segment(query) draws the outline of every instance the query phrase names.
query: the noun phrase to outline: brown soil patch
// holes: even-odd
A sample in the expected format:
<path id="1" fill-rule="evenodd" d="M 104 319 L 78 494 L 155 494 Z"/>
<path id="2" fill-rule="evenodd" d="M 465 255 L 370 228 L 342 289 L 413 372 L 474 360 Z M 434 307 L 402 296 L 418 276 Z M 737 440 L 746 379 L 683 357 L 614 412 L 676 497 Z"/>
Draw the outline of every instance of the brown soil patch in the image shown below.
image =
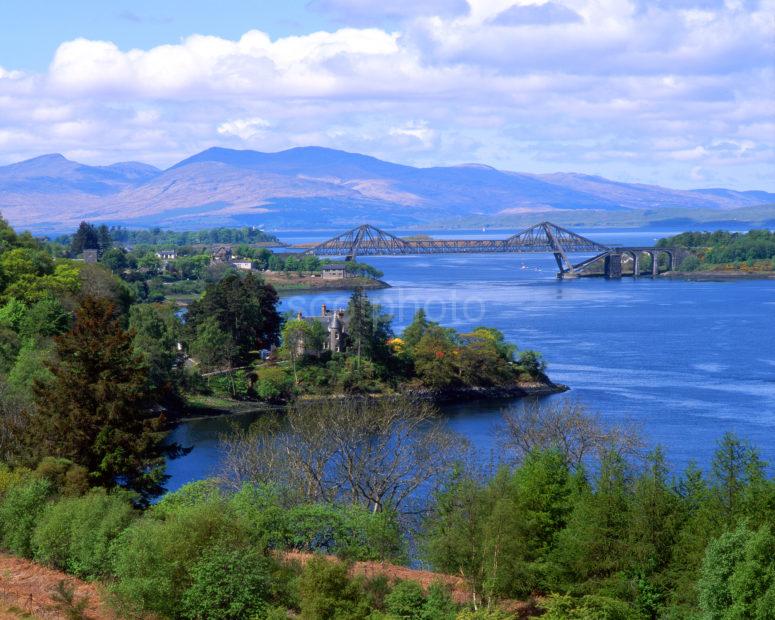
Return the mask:
<path id="1" fill-rule="evenodd" d="M 23 618 L 33 618 L 42 620 L 67 619 L 61 604 L 54 597 L 54 592 L 61 581 L 73 588 L 75 601 L 88 600 L 88 605 L 85 612 L 85 617 L 94 620 L 114 620 L 115 616 L 107 610 L 99 587 L 92 583 L 87 583 L 55 570 L 44 567 L 27 560 L 0 554 L 0 620 L 7 620 Z"/>
<path id="2" fill-rule="evenodd" d="M 429 571 L 414 569 L 383 562 L 374 562 L 360 561 L 353 564 L 350 571 L 351 576 L 364 576 L 369 578 L 377 576 L 385 576 L 390 582 L 403 581 L 414 581 L 418 583 L 425 589 L 434 583 L 441 583 L 449 588 L 451 596 L 456 603 L 464 605 L 472 602 L 472 594 L 465 581 L 462 577 Z M 527 601 L 505 600 L 500 602 L 498 606 L 505 611 L 514 613 L 516 618 L 528 618 L 539 614 L 534 601 Z M 303 566 L 315 555 L 309 553 L 295 552 L 283 552 L 282 557 L 285 561 L 296 562 Z M 327 560 L 335 562 L 340 561 L 332 556 L 325 556 Z"/>

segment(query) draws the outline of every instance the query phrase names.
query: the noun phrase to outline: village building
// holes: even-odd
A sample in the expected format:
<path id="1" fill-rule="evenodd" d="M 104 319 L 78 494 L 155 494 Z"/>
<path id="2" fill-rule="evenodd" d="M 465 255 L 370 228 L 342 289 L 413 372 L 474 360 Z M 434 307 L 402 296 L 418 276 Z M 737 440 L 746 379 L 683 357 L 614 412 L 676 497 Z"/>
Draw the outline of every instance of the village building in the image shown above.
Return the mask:
<path id="1" fill-rule="evenodd" d="M 235 259 L 230 263 L 235 267 L 242 270 L 251 271 L 253 270 L 253 262 L 248 259 Z"/>
<path id="2" fill-rule="evenodd" d="M 87 263 L 94 264 L 98 263 L 99 257 L 99 251 L 96 249 L 84 249 L 82 255 L 83 260 Z"/>
<path id="3" fill-rule="evenodd" d="M 156 257 L 164 261 L 168 261 L 175 260 L 177 257 L 176 250 L 172 249 L 173 250 L 159 250 L 155 252 Z"/>
<path id="4" fill-rule="evenodd" d="M 347 269 L 347 265 L 344 263 L 331 263 L 322 266 L 321 270 L 323 279 L 343 279 L 352 276 L 351 272 Z"/>
<path id="5" fill-rule="evenodd" d="M 323 341 L 323 347 L 321 351 L 315 351 L 303 348 L 298 351 L 302 354 L 317 355 L 324 351 L 339 352 L 344 352 L 348 333 L 349 318 L 344 309 L 331 310 L 327 308 L 326 304 L 322 304 L 320 315 L 316 316 L 305 317 L 301 312 L 298 313 L 297 319 L 309 322 L 318 322 L 322 324 L 327 334 L 327 338 Z"/>
<path id="6" fill-rule="evenodd" d="M 221 246 L 213 249 L 212 255 L 211 262 L 216 263 L 229 263 L 232 259 L 232 252 L 231 247 L 227 246 Z"/>

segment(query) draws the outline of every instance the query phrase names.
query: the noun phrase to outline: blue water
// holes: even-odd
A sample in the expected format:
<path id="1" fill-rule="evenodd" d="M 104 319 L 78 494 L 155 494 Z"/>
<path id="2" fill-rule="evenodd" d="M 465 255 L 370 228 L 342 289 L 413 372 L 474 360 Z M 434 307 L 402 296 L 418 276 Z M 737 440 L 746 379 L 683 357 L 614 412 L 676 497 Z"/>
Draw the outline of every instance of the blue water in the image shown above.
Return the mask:
<path id="1" fill-rule="evenodd" d="M 424 307 L 430 319 L 464 330 L 483 324 L 496 327 L 521 348 L 542 351 L 552 379 L 572 387 L 568 393 L 547 398 L 574 398 L 612 424 L 637 424 L 648 446 L 663 445 L 676 472 L 693 460 L 707 468 L 717 440 L 728 429 L 751 441 L 770 464 L 775 461 L 775 281 L 697 282 L 624 278 L 618 282 L 595 278 L 558 282 L 553 256 L 496 254 L 368 258 L 369 262 L 383 271 L 392 288 L 369 293 L 371 299 L 392 315 L 397 332 L 410 321 L 417 308 Z M 195 448 L 189 455 L 170 464 L 170 489 L 216 472 L 219 460 L 218 436 L 230 428 L 227 419 L 191 421 L 175 430 L 174 439 Z M 496 447 L 496 431 L 502 410 L 509 402 L 456 403 L 443 409 L 450 427 L 467 437 L 484 458 L 490 459 Z M 282 308 L 312 314 L 320 311 L 320 305 L 345 306 L 350 293 L 290 295 L 282 299 Z M 649 245 L 669 232 L 610 232 L 584 234 L 606 244 Z M 320 232 L 290 241 L 326 238 Z M 464 236 L 503 237 L 495 231 Z M 248 423 L 250 415 L 238 421 Z"/>

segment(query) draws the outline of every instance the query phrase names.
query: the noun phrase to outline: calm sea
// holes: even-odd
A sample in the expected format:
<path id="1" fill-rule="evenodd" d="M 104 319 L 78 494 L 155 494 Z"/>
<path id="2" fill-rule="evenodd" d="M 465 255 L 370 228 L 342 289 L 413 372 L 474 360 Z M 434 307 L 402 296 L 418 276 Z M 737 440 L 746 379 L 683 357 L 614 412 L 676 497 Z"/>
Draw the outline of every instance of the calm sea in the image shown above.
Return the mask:
<path id="1" fill-rule="evenodd" d="M 394 317 L 394 326 L 399 332 L 422 306 L 432 320 L 464 330 L 480 325 L 495 326 L 520 348 L 542 351 L 552 379 L 570 386 L 571 391 L 548 399 L 571 398 L 581 402 L 610 424 L 638 424 L 648 446 L 663 445 L 676 472 L 693 460 L 707 468 L 718 438 L 729 430 L 752 442 L 768 462 L 775 465 L 775 285 L 774 281 L 692 282 L 624 278 L 618 282 L 595 278 L 558 282 L 552 255 L 501 255 L 452 255 L 368 258 L 368 262 L 381 269 L 392 288 L 369 293 L 371 299 Z M 173 439 L 195 448 L 188 456 L 169 463 L 170 489 L 216 472 L 219 461 L 218 438 L 234 421 L 222 418 L 187 422 L 176 429 Z M 469 438 L 484 459 L 497 458 L 496 428 L 506 401 L 459 403 L 443 408 L 449 426 Z M 333 293 L 287 296 L 282 301 L 283 309 L 316 314 L 324 302 L 328 307 L 345 306 L 349 293 Z M 578 231 L 602 243 L 622 245 L 649 245 L 672 232 Z M 506 237 L 507 232 L 437 233 L 441 237 Z M 326 233 L 280 235 L 289 242 L 323 240 Z M 250 415 L 236 421 L 248 424 Z"/>

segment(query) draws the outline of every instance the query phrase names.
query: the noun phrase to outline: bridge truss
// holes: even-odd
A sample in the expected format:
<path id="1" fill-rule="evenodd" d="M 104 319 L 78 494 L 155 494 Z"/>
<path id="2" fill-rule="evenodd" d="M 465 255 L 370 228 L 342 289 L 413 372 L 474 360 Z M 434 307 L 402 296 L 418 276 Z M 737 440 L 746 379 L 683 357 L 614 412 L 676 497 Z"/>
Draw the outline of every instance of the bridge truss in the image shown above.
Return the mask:
<path id="1" fill-rule="evenodd" d="M 572 274 L 575 268 L 567 256 L 568 253 L 603 253 L 609 251 L 608 247 L 549 222 L 543 222 L 505 239 L 404 239 L 369 225 L 362 225 L 307 250 L 306 253 L 321 256 L 342 256 L 351 261 L 360 256 L 437 254 L 452 253 L 553 253 L 562 273 Z"/>

